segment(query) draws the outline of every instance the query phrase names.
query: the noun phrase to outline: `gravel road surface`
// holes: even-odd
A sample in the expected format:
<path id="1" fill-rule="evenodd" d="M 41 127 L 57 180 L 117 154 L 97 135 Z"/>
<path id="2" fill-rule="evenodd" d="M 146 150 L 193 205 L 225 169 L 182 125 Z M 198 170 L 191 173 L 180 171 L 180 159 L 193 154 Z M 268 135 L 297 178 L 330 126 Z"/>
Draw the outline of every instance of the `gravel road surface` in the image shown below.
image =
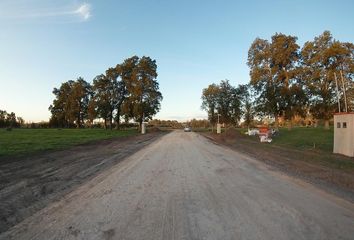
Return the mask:
<path id="1" fill-rule="evenodd" d="M 294 239 L 354 239 L 354 205 L 320 190 L 308 184 L 282 174 L 251 158 L 227 148 L 215 144 L 195 133 L 185 133 L 180 130 L 168 134 L 82 185 L 59 201 L 48 206 L 0 235 L 0 239 L 140 239 L 148 240 L 169 239 Z"/>

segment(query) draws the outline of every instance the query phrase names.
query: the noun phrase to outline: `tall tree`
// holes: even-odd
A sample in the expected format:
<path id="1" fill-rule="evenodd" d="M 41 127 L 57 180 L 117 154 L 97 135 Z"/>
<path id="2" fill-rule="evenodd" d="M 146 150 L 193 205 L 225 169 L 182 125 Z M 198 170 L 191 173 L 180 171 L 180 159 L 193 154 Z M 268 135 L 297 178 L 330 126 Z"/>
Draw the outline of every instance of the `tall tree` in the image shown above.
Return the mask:
<path id="1" fill-rule="evenodd" d="M 273 68 L 273 64 L 271 52 L 271 44 L 267 40 L 256 38 L 252 44 L 248 52 L 248 59 L 247 63 L 250 68 L 250 75 L 251 79 L 250 83 L 255 90 L 256 94 L 256 102 L 258 115 L 270 115 L 275 118 L 276 128 L 278 125 L 278 118 L 281 114 L 283 110 L 280 105 L 280 88 L 279 84 L 275 79 L 275 69 Z"/>
<path id="2" fill-rule="evenodd" d="M 203 88 L 201 100 L 202 98 L 202 104 L 201 108 L 206 111 L 207 111 L 208 116 L 208 120 L 209 120 L 212 126 L 213 126 L 216 124 L 217 118 L 217 112 L 216 112 L 218 104 L 217 100 L 218 98 L 219 91 L 219 87 L 215 84 L 211 84 L 207 88 Z"/>
<path id="3" fill-rule="evenodd" d="M 354 45 L 353 43 L 345 42 L 346 43 L 342 43 L 344 47 L 346 50 L 343 59 L 343 63 L 340 67 L 343 75 L 343 79 L 345 86 L 347 99 L 348 101 L 348 111 L 350 112 L 354 112 Z"/>
<path id="4" fill-rule="evenodd" d="M 88 104 L 87 113 L 87 118 L 90 126 L 91 128 L 93 124 L 95 119 L 96 119 L 98 115 L 97 111 L 97 107 L 94 96 L 93 95 Z"/>
<path id="5" fill-rule="evenodd" d="M 117 83 L 116 90 L 117 90 L 116 99 L 117 97 L 116 106 L 116 125 L 118 129 L 119 127 L 120 121 L 120 117 L 125 114 L 129 117 L 133 115 L 132 111 L 129 110 L 130 104 L 128 101 L 124 104 L 130 94 L 129 93 L 128 87 L 130 83 L 134 78 L 136 73 L 136 69 L 139 61 L 139 59 L 136 55 L 132 57 L 124 60 L 125 61 L 121 64 L 117 64 L 116 68 L 115 68 L 120 78 Z"/>
<path id="6" fill-rule="evenodd" d="M 18 127 L 17 122 L 16 114 L 13 112 L 9 113 L 7 113 L 6 120 L 6 121 L 8 125 L 8 127 L 12 128 L 14 127 Z"/>
<path id="7" fill-rule="evenodd" d="M 102 74 L 97 76 L 96 76 L 94 80 L 93 81 L 93 88 L 94 94 L 93 99 L 94 103 L 97 108 L 97 116 L 103 119 L 104 121 L 104 126 L 106 130 L 107 128 L 107 123 L 109 120 L 110 124 L 110 128 L 112 128 L 113 112 L 115 108 L 114 89 L 115 87 L 113 83 L 106 75 Z"/>
<path id="8" fill-rule="evenodd" d="M 275 80 L 280 89 L 279 101 L 280 108 L 282 111 L 282 116 L 290 122 L 289 128 L 291 126 L 291 122 L 295 115 L 304 116 L 306 110 L 307 100 L 307 96 L 306 98 L 304 83 L 300 73 L 301 69 L 299 65 L 300 54 L 299 51 L 299 46 L 296 42 L 298 37 L 283 35 L 285 34 L 275 34 L 272 38 L 271 48 L 272 64 L 273 71 L 275 74 Z"/>
<path id="9" fill-rule="evenodd" d="M 69 98 L 71 107 L 70 112 L 71 110 L 72 114 L 76 116 L 76 124 L 77 128 L 79 128 L 84 124 L 84 120 L 87 119 L 87 114 L 89 101 L 92 96 L 92 88 L 90 84 L 83 79 L 84 78 L 79 77 L 73 84 L 72 88 L 72 92 Z"/>
<path id="10" fill-rule="evenodd" d="M 352 103 L 354 97 L 353 90 L 354 61 L 354 44 L 350 43 L 344 43 L 334 40 L 332 46 L 328 50 L 328 55 L 330 59 L 330 65 L 333 70 L 339 86 L 338 94 L 340 99 L 342 108 L 337 110 L 342 111 L 349 111 L 354 110 Z"/>
<path id="11" fill-rule="evenodd" d="M 266 40 L 257 38 L 253 43 L 249 51 L 248 64 L 251 69 L 251 83 L 258 93 L 258 98 L 257 98 L 259 110 L 264 114 L 268 114 L 274 117 L 276 126 L 278 125 L 278 116 L 282 116 L 289 121 L 297 114 L 302 114 L 305 112 L 304 105 L 307 100 L 304 90 L 303 83 L 298 76 L 299 72 L 298 64 L 299 56 L 299 47 L 296 42 L 298 38 L 278 33 L 273 35 L 271 43 Z"/>
<path id="12" fill-rule="evenodd" d="M 72 113 L 70 100 L 73 87 L 74 81 L 70 80 L 61 84 L 60 88 L 54 88 L 52 93 L 55 95 L 55 99 L 53 100 L 53 104 L 49 106 L 49 110 L 51 111 L 52 115 L 50 120 L 50 124 L 53 126 L 60 127 L 70 127 L 74 125 L 74 122 L 76 118 Z"/>
<path id="13" fill-rule="evenodd" d="M 241 106 L 240 95 L 238 91 L 235 87 L 231 86 L 228 80 L 222 80 L 219 85 L 219 92 L 217 100 L 218 105 L 217 106 L 217 110 L 220 115 L 222 123 L 237 125 L 241 117 Z"/>
<path id="14" fill-rule="evenodd" d="M 86 119 L 92 125 L 94 120 L 98 117 L 104 119 L 105 129 L 109 125 L 111 130 L 115 119 L 117 129 L 119 127 L 121 115 L 127 121 L 133 118 L 141 124 L 144 121 L 152 118 L 160 108 L 160 103 L 162 99 L 162 95 L 159 90 L 159 85 L 157 81 L 157 68 L 156 61 L 148 57 L 141 57 L 134 56 L 125 60 L 122 64 L 118 64 L 114 67 L 107 69 L 104 74 L 96 76 L 92 86 L 83 79 L 79 78 L 75 81 L 70 80 L 61 84 L 60 88 L 54 88 L 53 92 L 55 98 L 49 108 L 52 114 L 50 122 L 50 126 L 70 127 L 76 124 L 77 127 L 81 127 Z"/>
<path id="15" fill-rule="evenodd" d="M 247 84 L 243 85 L 239 85 L 238 90 L 240 97 L 242 105 L 241 112 L 242 112 L 242 116 L 247 127 L 250 127 L 251 124 L 254 119 L 255 115 L 255 110 L 252 97 L 253 93 L 253 89 L 252 89 L 251 85 Z"/>
<path id="16" fill-rule="evenodd" d="M 159 89 L 159 84 L 156 79 L 157 77 L 157 68 L 156 61 L 144 56 L 140 58 L 136 66 L 132 69 L 130 77 L 130 81 L 126 82 L 127 91 L 130 93 L 126 100 L 125 109 L 125 114 L 127 114 L 134 118 L 139 124 L 141 127 L 142 122 L 151 119 L 159 111 L 160 107 L 160 103 L 162 99 L 162 95 Z M 133 57 L 132 61 L 136 61 L 138 57 Z"/>
<path id="17" fill-rule="evenodd" d="M 87 117 L 87 109 L 89 100 L 92 93 L 91 86 L 88 82 L 86 82 L 83 78 L 79 77 L 76 81 L 70 80 L 61 84 L 60 88 L 54 88 L 53 93 L 55 96 L 53 103 L 49 108 L 52 114 L 50 121 L 52 125 L 62 127 L 68 127 L 73 126 L 75 123 L 77 128 L 81 127 L 84 121 Z"/>
<path id="18" fill-rule="evenodd" d="M 220 122 L 227 124 L 237 125 L 240 119 L 242 114 L 241 109 L 241 94 L 239 89 L 231 86 L 228 80 L 222 80 L 219 85 L 213 84 L 209 85 L 208 88 L 203 89 L 202 97 L 202 108 L 208 112 L 208 118 L 212 125 L 216 124 L 216 119 L 219 119 Z"/>
<path id="19" fill-rule="evenodd" d="M 6 120 L 7 112 L 4 110 L 0 110 L 0 128 L 6 127 Z"/>
<path id="20" fill-rule="evenodd" d="M 346 60 L 350 62 L 350 50 L 347 54 L 343 44 L 335 41 L 329 31 L 325 31 L 324 33 L 317 37 L 312 41 L 306 42 L 303 47 L 301 52 L 303 61 L 304 72 L 306 77 L 306 83 L 310 93 L 310 110 L 313 116 L 314 116 L 318 119 L 323 119 L 325 122 L 325 127 L 329 129 L 329 121 L 332 117 L 332 113 L 336 111 L 336 77 L 339 81 L 340 75 L 344 73 L 347 77 L 350 76 L 350 64 L 345 64 Z M 349 56 L 348 59 L 345 55 Z"/>

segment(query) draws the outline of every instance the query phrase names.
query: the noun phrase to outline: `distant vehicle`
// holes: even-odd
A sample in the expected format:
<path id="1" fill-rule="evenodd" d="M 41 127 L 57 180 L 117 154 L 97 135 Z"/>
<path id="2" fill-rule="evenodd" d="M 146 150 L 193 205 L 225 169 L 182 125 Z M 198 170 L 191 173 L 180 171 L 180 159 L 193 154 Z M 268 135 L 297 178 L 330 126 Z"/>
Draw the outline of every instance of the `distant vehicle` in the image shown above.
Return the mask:
<path id="1" fill-rule="evenodd" d="M 184 130 L 184 132 L 191 132 L 191 128 L 187 127 L 185 127 Z"/>

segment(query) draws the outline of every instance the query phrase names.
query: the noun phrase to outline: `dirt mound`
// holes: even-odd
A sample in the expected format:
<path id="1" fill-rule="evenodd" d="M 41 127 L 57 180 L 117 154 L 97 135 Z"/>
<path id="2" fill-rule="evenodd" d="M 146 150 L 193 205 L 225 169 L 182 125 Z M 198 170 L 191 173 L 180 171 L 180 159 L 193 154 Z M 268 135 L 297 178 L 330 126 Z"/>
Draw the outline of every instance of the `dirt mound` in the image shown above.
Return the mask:
<path id="1" fill-rule="evenodd" d="M 226 129 L 220 134 L 218 134 L 214 133 L 210 135 L 214 136 L 212 137 L 218 141 L 224 142 L 228 142 L 237 139 L 242 138 L 244 137 L 239 130 L 236 129 L 232 127 Z"/>

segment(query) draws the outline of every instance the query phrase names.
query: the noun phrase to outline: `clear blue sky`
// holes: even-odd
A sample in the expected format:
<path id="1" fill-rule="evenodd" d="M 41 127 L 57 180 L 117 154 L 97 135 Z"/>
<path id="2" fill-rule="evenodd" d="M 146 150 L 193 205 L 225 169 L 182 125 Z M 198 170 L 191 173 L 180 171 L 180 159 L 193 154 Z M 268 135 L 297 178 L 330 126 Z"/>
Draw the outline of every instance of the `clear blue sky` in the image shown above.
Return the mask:
<path id="1" fill-rule="evenodd" d="M 157 60 L 160 88 L 164 97 L 160 112 L 155 118 L 185 120 L 195 117 L 202 118 L 207 115 L 200 109 L 201 102 L 200 98 L 202 89 L 223 79 L 229 79 L 233 85 L 249 82 L 249 70 L 246 64 L 248 50 L 253 40 L 257 37 L 269 39 L 276 31 L 297 36 L 300 45 L 320 34 L 325 30 L 330 30 L 335 38 L 341 41 L 354 42 L 354 1 L 297 0 L 252 0 L 248 1 L 184 0 L 175 1 L 169 0 L 104 0 L 89 1 L 71 0 L 52 1 L 46 0 L 0 0 L 0 109 L 14 112 L 28 121 L 48 120 L 50 115 L 48 108 L 53 99 L 52 90 L 63 82 L 81 76 L 91 82 L 94 77 L 127 58 L 136 55 L 140 56 L 147 55 Z"/>

